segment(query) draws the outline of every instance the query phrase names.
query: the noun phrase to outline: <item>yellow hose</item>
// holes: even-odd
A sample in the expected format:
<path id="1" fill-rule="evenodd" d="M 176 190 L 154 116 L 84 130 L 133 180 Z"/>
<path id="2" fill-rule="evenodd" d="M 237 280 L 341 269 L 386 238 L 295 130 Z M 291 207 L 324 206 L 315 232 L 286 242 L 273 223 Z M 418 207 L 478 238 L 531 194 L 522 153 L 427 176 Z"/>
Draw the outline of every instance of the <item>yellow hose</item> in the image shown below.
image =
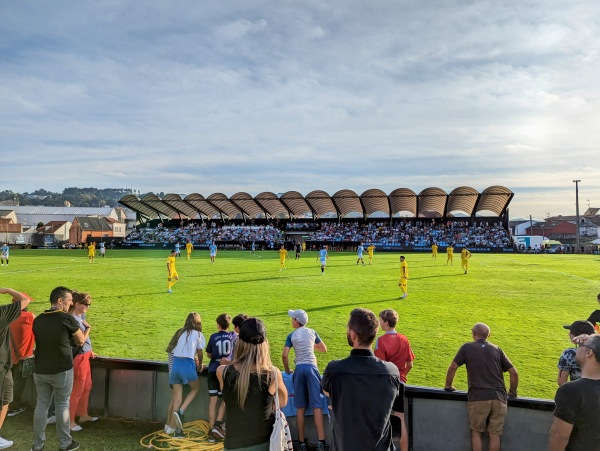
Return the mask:
<path id="1" fill-rule="evenodd" d="M 163 430 L 154 432 L 145 436 L 140 440 L 140 444 L 145 448 L 157 450 L 178 450 L 219 451 L 223 450 L 223 442 L 208 443 L 207 439 L 209 428 L 208 422 L 203 420 L 186 422 L 183 429 L 184 437 L 177 438 L 166 434 Z"/>

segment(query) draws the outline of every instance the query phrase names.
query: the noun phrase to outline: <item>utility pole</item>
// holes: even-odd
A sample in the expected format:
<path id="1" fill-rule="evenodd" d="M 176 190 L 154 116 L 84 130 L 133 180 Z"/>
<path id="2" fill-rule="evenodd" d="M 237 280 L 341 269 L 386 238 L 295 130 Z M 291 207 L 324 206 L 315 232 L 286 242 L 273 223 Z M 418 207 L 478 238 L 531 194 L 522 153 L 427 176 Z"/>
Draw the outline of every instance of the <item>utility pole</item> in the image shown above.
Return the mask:
<path id="1" fill-rule="evenodd" d="M 578 191 L 578 183 L 582 181 L 580 180 L 573 180 L 573 181 L 576 185 L 576 239 L 576 253 L 580 253 L 580 221 L 579 212 Z"/>

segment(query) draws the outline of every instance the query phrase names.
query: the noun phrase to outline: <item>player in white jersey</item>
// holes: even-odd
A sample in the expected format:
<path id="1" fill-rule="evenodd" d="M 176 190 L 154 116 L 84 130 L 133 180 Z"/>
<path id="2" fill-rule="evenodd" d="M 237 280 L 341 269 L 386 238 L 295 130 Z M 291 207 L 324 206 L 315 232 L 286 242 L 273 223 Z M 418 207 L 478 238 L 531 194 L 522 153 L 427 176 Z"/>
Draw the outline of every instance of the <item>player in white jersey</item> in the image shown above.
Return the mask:
<path id="1" fill-rule="evenodd" d="M 105 244 L 102 240 L 99 244 L 100 251 L 100 255 L 103 259 L 105 256 Z"/>
<path id="2" fill-rule="evenodd" d="M 319 255 L 317 259 L 320 260 L 322 276 L 324 274 L 326 264 L 326 262 L 329 258 L 328 253 L 328 246 L 324 245 L 320 251 L 319 250 Z"/>
<path id="3" fill-rule="evenodd" d="M 217 252 L 217 246 L 213 241 L 209 247 L 210 257 L 211 263 L 215 264 L 215 260 Z"/>
<path id="4" fill-rule="evenodd" d="M 363 258 L 364 247 L 362 242 L 361 242 L 357 248 L 357 260 L 356 264 L 358 265 L 360 261 L 364 267 L 365 264 Z"/>

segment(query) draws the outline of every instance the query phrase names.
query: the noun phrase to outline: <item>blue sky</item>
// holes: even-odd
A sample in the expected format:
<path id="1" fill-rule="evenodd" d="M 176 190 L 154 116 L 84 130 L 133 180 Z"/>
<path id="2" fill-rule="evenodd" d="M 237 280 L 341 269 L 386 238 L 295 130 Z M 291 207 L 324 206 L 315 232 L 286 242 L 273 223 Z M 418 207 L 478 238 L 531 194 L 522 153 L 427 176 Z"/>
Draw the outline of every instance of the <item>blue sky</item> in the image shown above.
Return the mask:
<path id="1" fill-rule="evenodd" d="M 466 185 L 482 190 L 491 185 L 504 185 L 515 192 L 510 216 L 575 214 L 574 179 L 580 179 L 580 210 L 600 205 L 600 87 L 600 8 L 593 0 L 555 1 L 327 1 L 117 1 L 0 2 L 0 147 L 3 175 L 0 190 L 29 191 L 42 188 L 60 192 L 66 187 L 131 187 L 142 192 L 211 193 L 310 191 L 321 188 L 332 194 L 345 187 L 360 193 L 372 187 L 388 192 L 406 186 L 417 192 L 434 185 L 448 191 Z"/>

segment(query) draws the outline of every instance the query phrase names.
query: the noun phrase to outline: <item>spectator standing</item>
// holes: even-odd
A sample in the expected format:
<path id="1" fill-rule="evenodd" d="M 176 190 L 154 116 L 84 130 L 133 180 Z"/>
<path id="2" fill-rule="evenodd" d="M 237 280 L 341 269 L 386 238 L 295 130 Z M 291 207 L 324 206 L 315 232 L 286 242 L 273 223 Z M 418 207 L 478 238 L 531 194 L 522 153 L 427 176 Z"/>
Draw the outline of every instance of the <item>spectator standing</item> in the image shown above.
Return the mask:
<path id="1" fill-rule="evenodd" d="M 600 322 L 600 310 L 595 310 L 595 311 L 591 313 L 590 317 L 586 320 L 592 323 L 592 324 L 597 332 L 599 331 L 599 327 L 598 326 Z M 597 295 L 597 300 L 600 305 L 600 294 Z"/>
<path id="2" fill-rule="evenodd" d="M 400 275 L 399 286 L 403 294 L 399 299 L 405 299 L 408 295 L 407 291 L 408 271 L 408 264 L 405 259 L 405 256 L 400 256 Z"/>
<path id="3" fill-rule="evenodd" d="M 202 332 L 202 324 L 200 315 L 195 312 L 190 312 L 187 317 L 184 326 L 174 334 L 165 352 L 173 354 L 173 363 L 169 381 L 172 386 L 172 399 L 173 411 L 168 419 L 169 432 L 174 428 L 176 437 L 183 437 L 184 413 L 197 394 L 199 389 L 198 372 L 203 371 L 203 350 L 206 346 L 205 338 Z M 183 385 L 189 385 L 190 391 L 183 401 Z M 176 427 L 173 428 L 173 421 Z"/>
<path id="4" fill-rule="evenodd" d="M 2 402 L 0 410 L 0 432 L 7 415 L 9 406 L 13 399 L 13 381 L 11 369 L 10 332 L 9 325 L 19 318 L 22 310 L 26 308 L 30 303 L 30 299 L 23 294 L 8 288 L 0 288 L 0 294 L 7 294 L 12 296 L 12 303 L 7 305 L 0 306 L 0 398 Z M 0 449 L 5 449 L 13 446 L 13 441 L 0 437 Z"/>
<path id="5" fill-rule="evenodd" d="M 581 369 L 575 360 L 576 352 L 576 348 L 568 348 L 564 350 L 559 359 L 558 366 L 558 375 L 557 382 L 559 386 L 563 385 L 568 379 L 572 381 L 579 379 L 581 376 Z M 575 321 L 573 324 L 564 326 L 563 327 L 569 330 L 569 336 L 571 341 L 576 337 L 583 334 L 590 335 L 595 333 L 592 323 L 585 321 Z"/>
<path id="6" fill-rule="evenodd" d="M 294 404 L 297 409 L 298 447 L 299 451 L 305 451 L 307 447 L 305 437 L 305 411 L 307 406 L 313 409 L 314 420 L 319 440 L 317 451 L 326 449 L 322 407 L 323 403 L 323 394 L 320 383 L 321 377 L 317 365 L 317 361 L 314 351 L 327 352 L 327 347 L 316 332 L 312 329 L 305 327 L 308 321 L 308 314 L 303 310 L 289 310 L 287 315 L 291 317 L 291 323 L 294 331 L 287 336 L 282 355 L 283 362 L 286 373 L 293 374 L 294 396 Z M 289 351 L 293 347 L 295 351 L 295 371 L 290 371 L 289 360 Z"/>
<path id="7" fill-rule="evenodd" d="M 508 397 L 517 397 L 518 375 L 517 371 L 503 351 L 497 346 L 487 341 L 490 335 L 490 328 L 483 323 L 476 323 L 472 329 L 473 342 L 463 344 L 457 353 L 447 371 L 445 390 L 450 391 L 457 390 L 452 384 L 457 370 L 459 366 L 466 365 L 468 382 L 467 408 L 470 421 L 472 451 L 479 451 L 483 450 L 482 433 L 487 431 L 489 435 L 489 451 L 499 451 L 501 447 L 501 437 L 507 411 L 507 394 L 503 376 L 503 372 L 509 372 L 510 378 L 510 387 L 508 393 Z"/>
<path id="8" fill-rule="evenodd" d="M 92 345 L 89 336 L 91 331 L 91 327 L 86 319 L 86 315 L 92 302 L 92 298 L 88 293 L 73 292 L 73 303 L 70 309 L 70 313 L 76 320 L 83 334 L 85 340 L 82 346 L 73 347 L 73 386 L 70 401 L 70 428 L 72 432 L 80 432 L 83 428 L 75 422 L 78 416 L 81 423 L 98 421 L 98 417 L 93 417 L 89 415 L 88 410 L 89 399 L 92 387 L 92 375 L 90 359 L 98 356 L 92 350 Z"/>
<path id="9" fill-rule="evenodd" d="M 73 382 L 73 359 L 71 347 L 71 342 L 79 346 L 83 345 L 85 338 L 76 319 L 67 313 L 72 303 L 72 291 L 65 287 L 59 285 L 50 294 L 50 309 L 44 311 L 35 318 L 33 325 L 33 331 L 36 343 L 36 364 L 34 376 L 34 380 L 37 392 L 37 401 L 34 415 L 33 442 L 32 451 L 40 451 L 44 448 L 46 440 L 45 432 L 48 410 L 53 398 L 55 405 L 56 429 L 61 451 L 72 451 L 79 448 L 79 443 L 73 440 L 70 434 L 69 423 L 69 405 Z"/>
<path id="10" fill-rule="evenodd" d="M 240 327 L 245 320 L 249 318 L 249 316 L 245 314 L 239 314 L 231 320 L 234 327 L 234 332 L 232 340 L 232 347 L 231 354 L 226 358 L 222 358 L 220 362 L 221 365 L 227 365 L 233 361 L 235 354 L 235 350 L 239 337 Z"/>
<path id="11" fill-rule="evenodd" d="M 390 417 L 392 411 L 400 411 L 403 400 L 399 370 L 393 363 L 383 361 L 375 356 L 371 348 L 377 334 L 379 323 L 374 313 L 367 309 L 358 308 L 351 312 L 347 327 L 347 337 L 349 345 L 353 348 L 348 358 L 330 362 L 325 369 L 321 385 L 326 394 L 331 398 L 333 413 L 333 432 L 332 451 L 358 450 L 383 451 L 394 450 Z"/>
<path id="12" fill-rule="evenodd" d="M 222 422 L 225 415 L 226 404 L 222 402 L 217 410 L 218 401 L 222 398 L 222 394 L 216 372 L 222 359 L 230 356 L 233 346 L 233 341 L 235 333 L 228 331 L 231 322 L 231 318 L 228 314 L 224 313 L 216 317 L 216 322 L 218 331 L 210 336 L 206 349 L 207 356 L 210 358 L 208 369 L 209 413 L 209 426 L 208 441 L 213 442 L 217 439 L 225 439 L 225 432 L 222 426 Z"/>
<path id="13" fill-rule="evenodd" d="M 464 271 L 464 275 L 468 273 L 469 263 L 469 258 L 470 260 L 472 254 L 470 252 L 465 246 L 462 250 L 461 253 L 461 265 Z"/>
<path id="14" fill-rule="evenodd" d="M 17 415 L 26 409 L 22 402 L 22 396 L 26 383 L 26 378 L 22 377 L 23 361 L 33 356 L 35 341 L 33 334 L 33 322 L 36 316 L 26 308 L 20 311 L 20 316 L 10 324 L 10 332 L 12 371 L 12 375 L 14 386 L 13 400 L 10 405 L 7 416 L 11 417 Z"/>
<path id="15" fill-rule="evenodd" d="M 274 367 L 271 361 L 268 342 L 264 325 L 261 320 L 254 318 L 249 318 L 241 324 L 238 343 L 235 352 L 235 358 L 232 364 L 220 366 L 217 370 L 217 375 L 227 408 L 227 433 L 224 444 L 226 450 L 240 449 L 258 451 L 268 451 L 270 438 L 275 420 L 274 415 L 274 398 L 276 387 L 275 376 L 277 380 L 278 394 L 280 406 L 284 407 L 287 403 L 288 395 L 280 370 Z"/>
<path id="16" fill-rule="evenodd" d="M 581 379 L 566 383 L 558 388 L 555 398 L 554 420 L 550 430 L 549 439 L 549 451 L 570 450 L 577 451 L 598 449 L 600 441 L 600 335 L 596 334 L 583 338 L 582 343 L 577 349 L 575 358 L 581 369 Z"/>
<path id="17" fill-rule="evenodd" d="M 395 331 L 398 320 L 398 315 L 396 311 L 389 309 L 379 312 L 379 324 L 386 333 L 377 339 L 375 346 L 375 356 L 383 360 L 395 364 L 399 371 L 402 384 L 402 393 L 404 393 L 404 385 L 407 381 L 407 374 L 412 369 L 415 356 L 411 348 L 407 337 Z M 408 437 L 405 424 L 403 404 L 398 406 L 403 409 L 394 412 L 400 419 L 402 428 L 400 446 L 401 444 L 401 451 L 408 451 Z"/>

